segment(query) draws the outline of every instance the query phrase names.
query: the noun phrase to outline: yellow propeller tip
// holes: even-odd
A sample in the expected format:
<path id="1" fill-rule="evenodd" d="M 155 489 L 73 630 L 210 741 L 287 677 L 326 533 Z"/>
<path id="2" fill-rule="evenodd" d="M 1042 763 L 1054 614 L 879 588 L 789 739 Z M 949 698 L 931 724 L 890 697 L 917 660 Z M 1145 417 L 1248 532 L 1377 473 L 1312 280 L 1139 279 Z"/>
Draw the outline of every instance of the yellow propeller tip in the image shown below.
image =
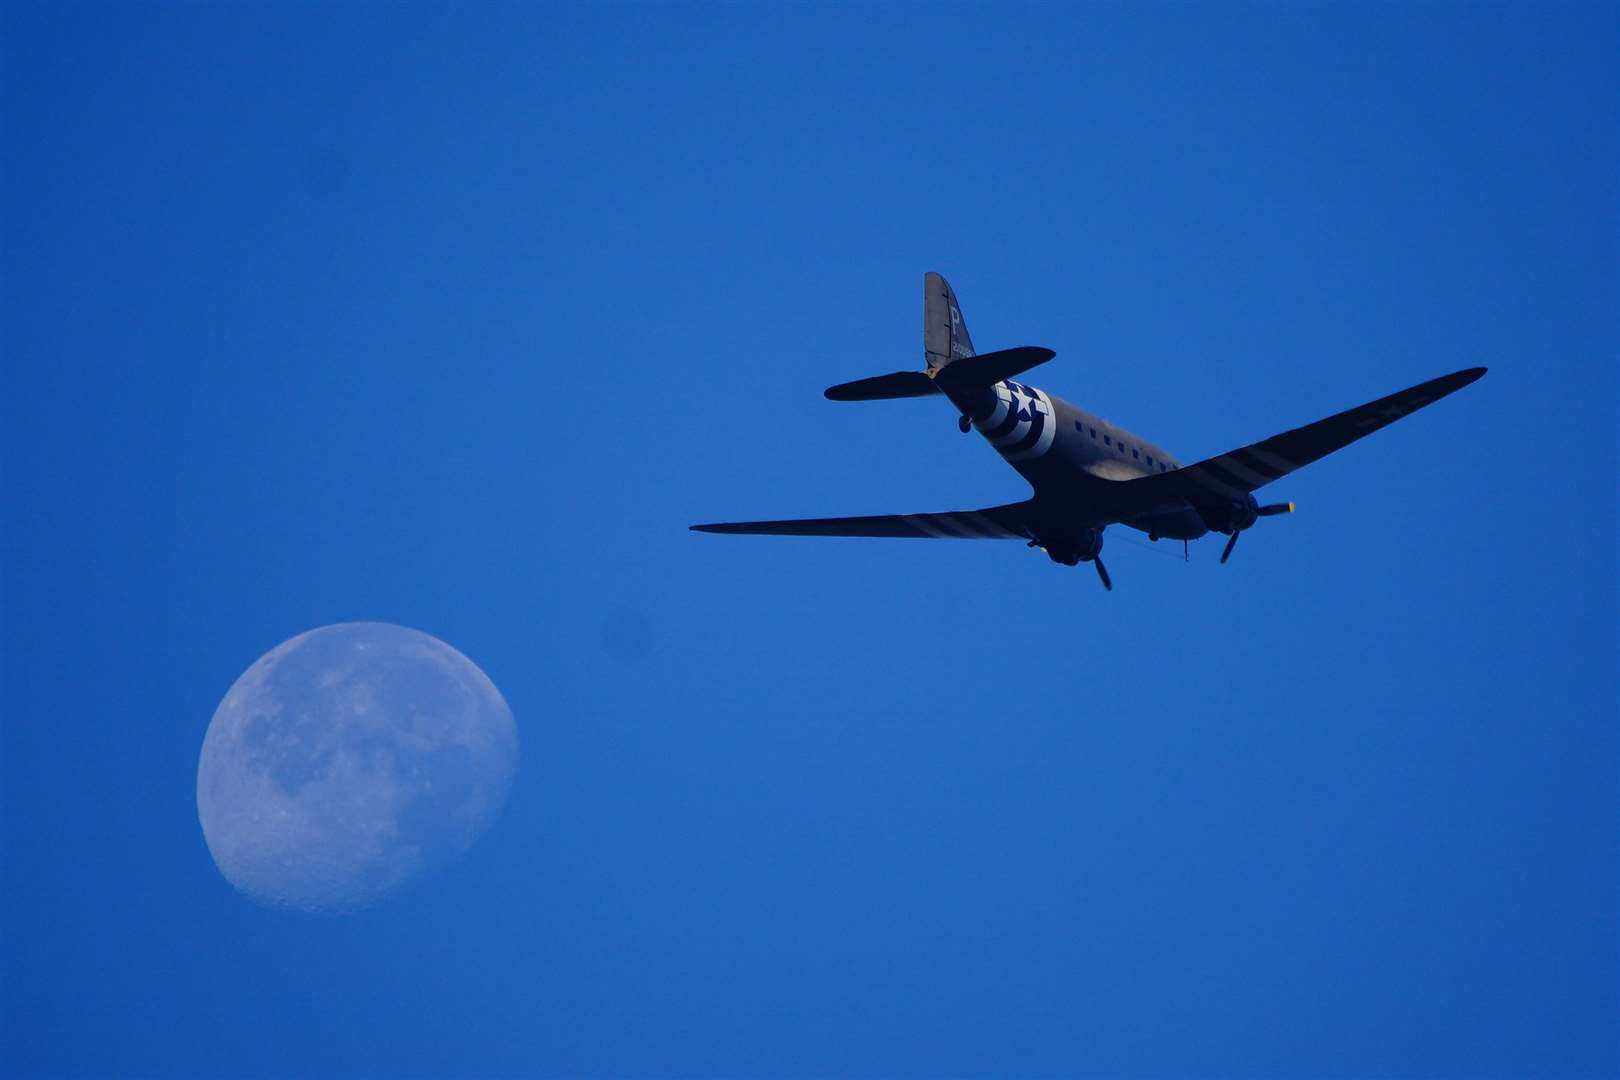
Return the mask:
<path id="1" fill-rule="evenodd" d="M 1293 513 L 1296 508 L 1296 504 L 1291 500 L 1288 504 L 1288 512 Z"/>

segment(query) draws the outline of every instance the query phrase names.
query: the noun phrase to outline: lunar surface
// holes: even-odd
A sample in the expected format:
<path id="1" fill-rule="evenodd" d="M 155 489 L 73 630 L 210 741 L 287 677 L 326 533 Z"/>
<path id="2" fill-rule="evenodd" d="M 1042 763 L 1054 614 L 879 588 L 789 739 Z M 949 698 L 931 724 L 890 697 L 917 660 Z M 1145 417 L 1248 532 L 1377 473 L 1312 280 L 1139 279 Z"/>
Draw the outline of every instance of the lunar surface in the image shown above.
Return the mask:
<path id="1" fill-rule="evenodd" d="M 377 622 L 329 625 L 294 637 L 260 658 L 235 683 L 217 708 L 205 736 L 198 769 L 197 808 L 207 846 L 223 875 L 244 894 L 266 905 L 309 912 L 350 912 L 386 899 L 416 878 L 460 858 L 492 821 L 504 801 L 520 755 L 511 711 L 495 686 L 470 660 L 442 641 L 412 629 Z"/>

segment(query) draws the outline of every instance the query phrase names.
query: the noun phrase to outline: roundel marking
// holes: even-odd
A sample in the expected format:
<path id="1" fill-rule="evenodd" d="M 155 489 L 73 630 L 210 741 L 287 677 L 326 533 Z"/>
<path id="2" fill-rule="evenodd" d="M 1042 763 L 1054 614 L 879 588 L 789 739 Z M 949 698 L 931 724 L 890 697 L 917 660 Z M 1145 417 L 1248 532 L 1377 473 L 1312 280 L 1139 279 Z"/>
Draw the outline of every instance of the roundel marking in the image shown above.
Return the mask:
<path id="1" fill-rule="evenodd" d="M 974 424 L 1008 462 L 1020 462 L 1040 457 L 1050 449 L 1055 439 L 1057 424 L 1055 410 L 1050 399 L 1044 392 L 1020 383 L 1004 381 L 995 385 L 997 404 L 989 416 Z"/>
<path id="2" fill-rule="evenodd" d="M 1032 440 L 1026 439 L 1022 444 L 1016 444 L 1004 455 L 1009 462 L 1023 461 L 1043 456 L 1054 443 L 1058 424 L 1055 410 L 1049 397 L 1043 391 L 1025 386 L 1026 391 L 1034 398 L 1031 407 L 1032 412 L 1038 410 L 1039 431 L 1033 435 Z"/>

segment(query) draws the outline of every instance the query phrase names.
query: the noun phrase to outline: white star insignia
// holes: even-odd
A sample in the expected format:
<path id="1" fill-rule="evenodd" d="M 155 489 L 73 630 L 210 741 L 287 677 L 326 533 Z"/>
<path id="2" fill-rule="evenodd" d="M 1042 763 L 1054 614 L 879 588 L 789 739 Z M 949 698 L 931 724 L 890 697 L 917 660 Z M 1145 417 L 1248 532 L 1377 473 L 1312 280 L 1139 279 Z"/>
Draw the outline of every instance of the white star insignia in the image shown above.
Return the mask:
<path id="1" fill-rule="evenodd" d="M 1032 400 L 1019 385 L 1012 385 L 1013 399 L 1013 411 L 1023 418 Z"/>

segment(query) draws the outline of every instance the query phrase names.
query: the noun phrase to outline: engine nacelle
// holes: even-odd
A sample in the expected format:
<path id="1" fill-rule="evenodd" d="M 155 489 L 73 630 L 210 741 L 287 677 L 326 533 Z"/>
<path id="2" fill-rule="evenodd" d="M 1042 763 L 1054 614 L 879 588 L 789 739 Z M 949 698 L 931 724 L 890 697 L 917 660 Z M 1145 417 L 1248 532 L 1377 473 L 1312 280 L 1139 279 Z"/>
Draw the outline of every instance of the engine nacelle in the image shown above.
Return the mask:
<path id="1" fill-rule="evenodd" d="M 1210 505 L 1199 505 L 1195 507 L 1199 516 L 1211 531 L 1226 534 L 1240 532 L 1254 525 L 1258 517 L 1258 506 L 1253 496 L 1248 494 L 1243 500 Z"/>
<path id="2" fill-rule="evenodd" d="M 1098 529 L 1085 529 L 1065 536 L 1055 543 L 1042 539 L 1046 552 L 1053 561 L 1065 565 L 1072 566 L 1084 561 L 1092 561 L 1099 556 L 1103 546 L 1103 532 Z"/>

